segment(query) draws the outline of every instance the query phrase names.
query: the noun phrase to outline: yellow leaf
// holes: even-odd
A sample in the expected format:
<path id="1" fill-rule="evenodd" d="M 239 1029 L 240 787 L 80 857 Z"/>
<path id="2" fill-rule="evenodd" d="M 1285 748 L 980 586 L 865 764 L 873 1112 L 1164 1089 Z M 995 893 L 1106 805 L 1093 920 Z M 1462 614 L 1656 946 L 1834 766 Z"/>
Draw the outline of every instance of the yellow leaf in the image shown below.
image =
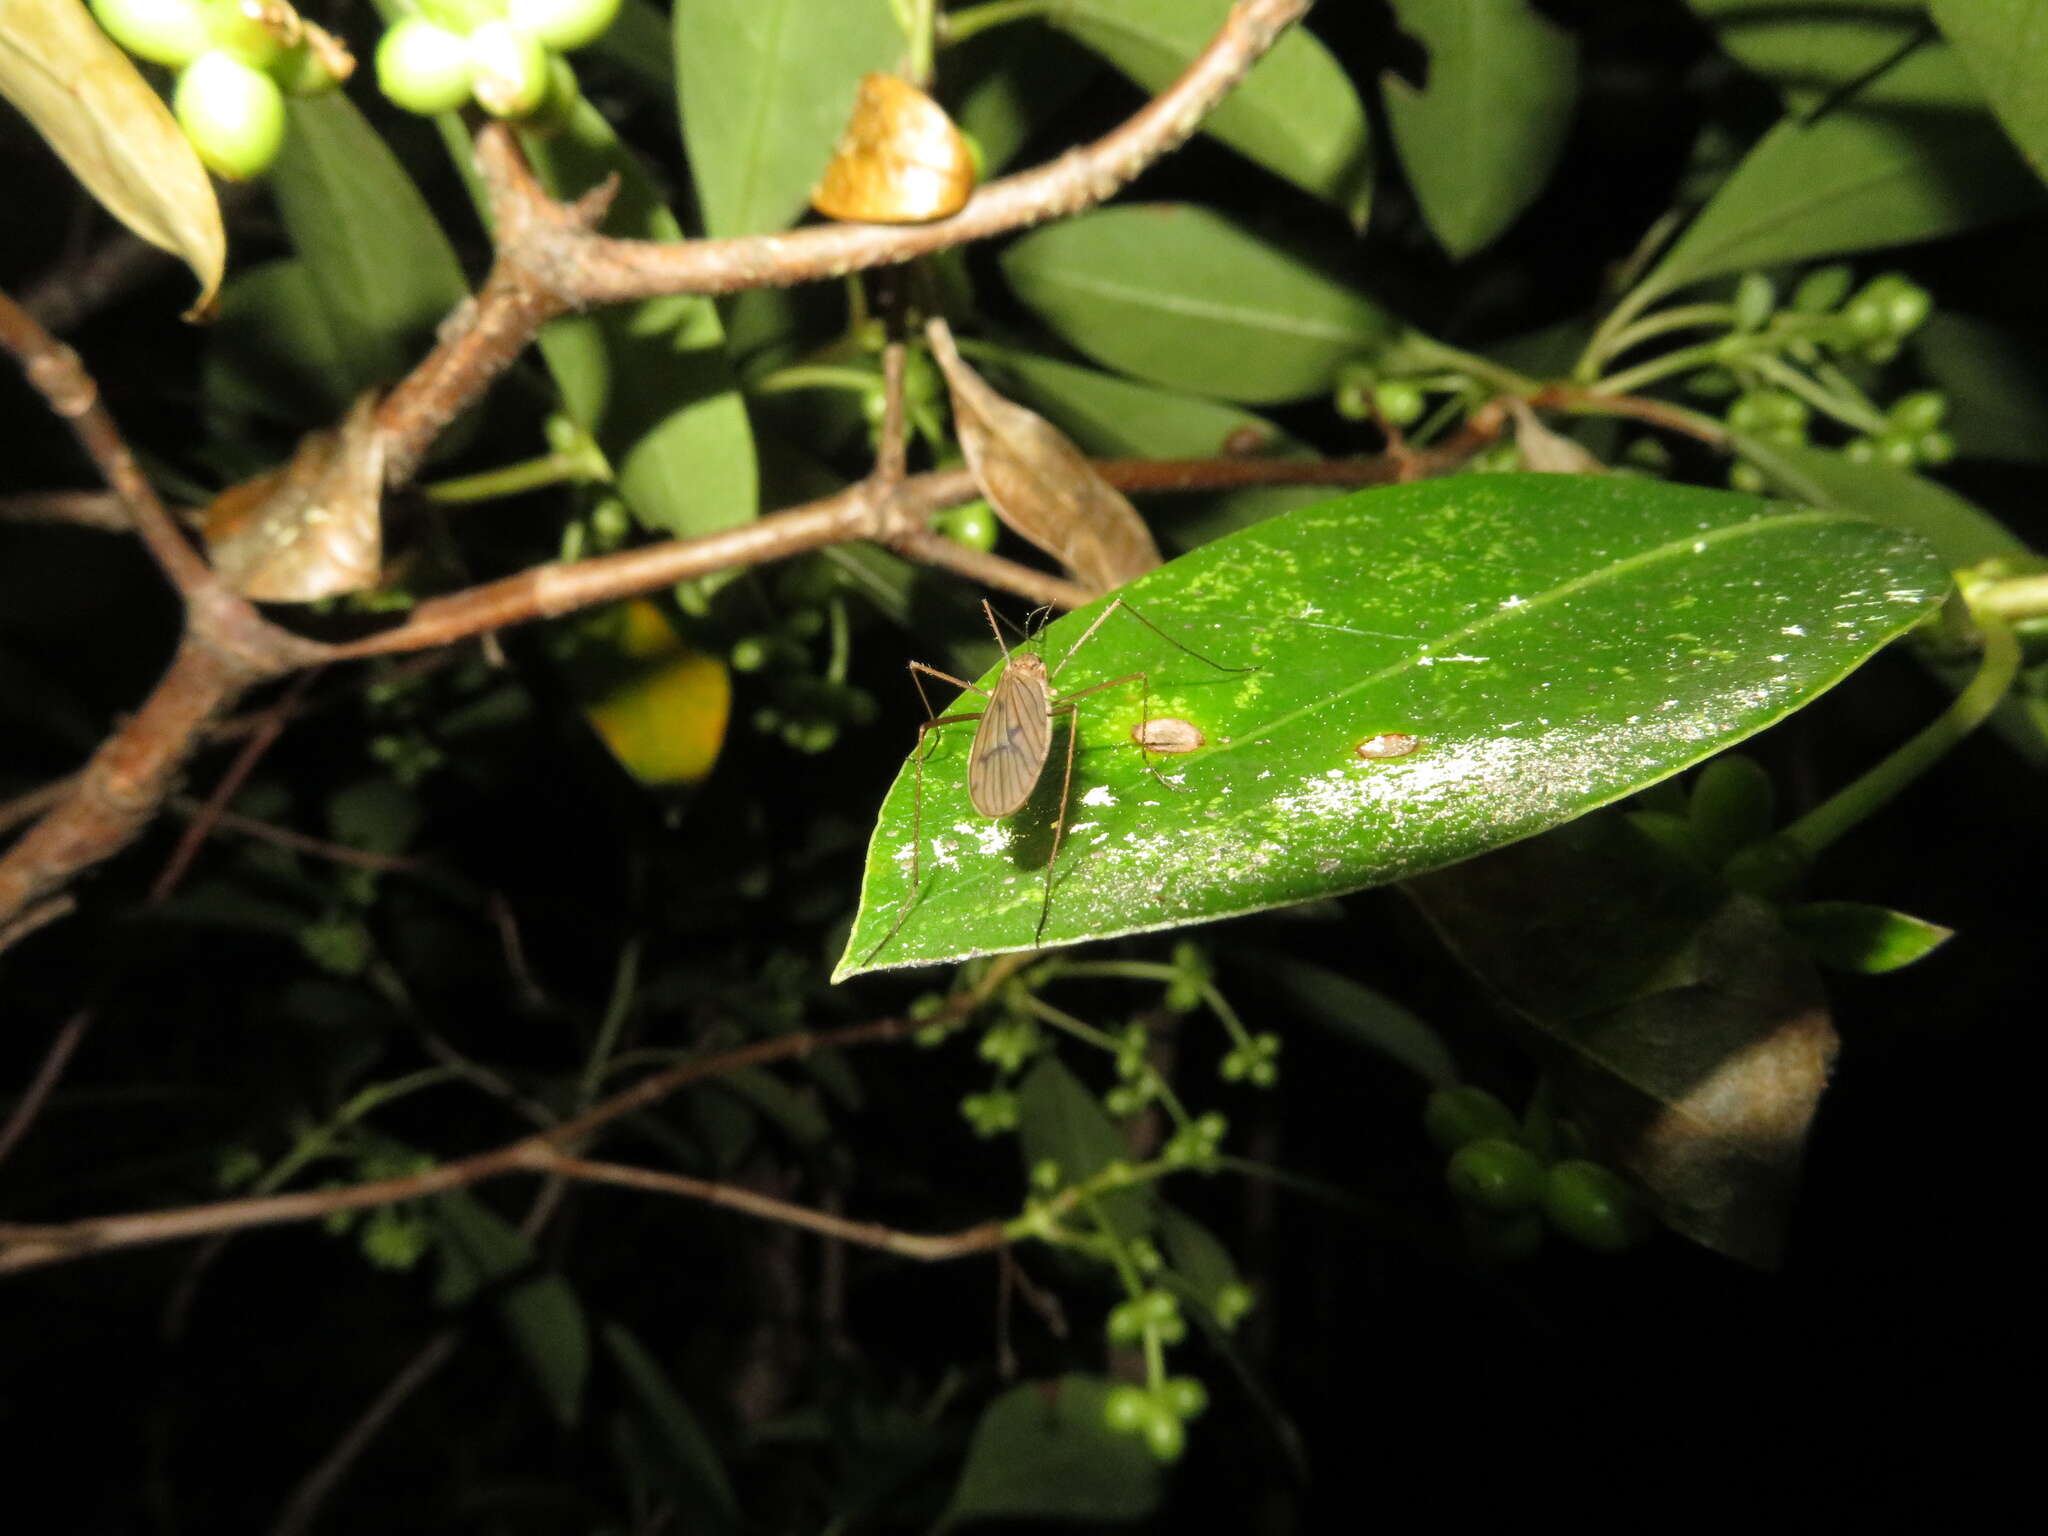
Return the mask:
<path id="1" fill-rule="evenodd" d="M 715 765 L 725 734 L 731 703 L 730 677 L 723 659 L 694 649 L 677 634 L 657 605 L 643 599 L 629 602 L 605 617 L 610 622 L 585 629 L 585 645 L 608 642 L 609 656 L 582 656 L 573 670 L 590 684 L 602 675 L 604 683 L 585 687 L 585 715 L 616 760 L 643 786 L 681 786 L 702 781 Z"/>
<path id="2" fill-rule="evenodd" d="M 139 236 L 187 261 L 203 289 L 190 315 L 210 310 L 225 267 L 225 239 L 217 198 L 204 169 L 169 110 L 132 61 L 99 27 L 80 0 L 0 0 L 0 90 L 23 114 L 98 201 Z"/>

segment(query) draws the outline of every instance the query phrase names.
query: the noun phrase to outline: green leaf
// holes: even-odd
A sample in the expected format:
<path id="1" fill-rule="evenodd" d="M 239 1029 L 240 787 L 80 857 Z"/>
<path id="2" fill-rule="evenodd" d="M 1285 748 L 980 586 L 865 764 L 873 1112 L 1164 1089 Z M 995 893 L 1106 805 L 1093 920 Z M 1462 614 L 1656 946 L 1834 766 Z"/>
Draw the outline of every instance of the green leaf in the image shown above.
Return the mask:
<path id="1" fill-rule="evenodd" d="M 1165 459 L 1206 458 L 1241 452 L 1248 441 L 1260 457 L 1315 458 L 1315 452 L 1265 418 L 1216 401 L 1170 392 L 1016 349 L 977 343 L 965 349 L 1007 394 L 1047 416 L 1091 456 Z M 1328 487 L 1275 485 L 1227 493 L 1162 497 L 1144 509 L 1148 522 L 1158 515 L 1166 541 L 1183 550 L 1241 526 L 1327 499 Z"/>
<path id="2" fill-rule="evenodd" d="M 1115 1161 L 1129 1158 L 1126 1142 L 1099 1102 L 1055 1056 L 1041 1057 L 1019 1087 L 1019 1136 L 1027 1173 L 1049 1159 L 1059 1166 L 1063 1184 L 1081 1183 Z M 1095 1202 L 1124 1238 L 1150 1230 L 1158 1204 L 1149 1186 L 1135 1186 L 1103 1195 Z"/>
<path id="3" fill-rule="evenodd" d="M 693 1412 L 671 1384 L 665 1372 L 628 1329 L 618 1323 L 606 1323 L 601 1334 L 633 1395 L 632 1407 L 656 1472 L 682 1515 L 681 1526 L 692 1531 L 725 1532 L 739 1525 L 735 1500 L 720 1459 Z"/>
<path id="4" fill-rule="evenodd" d="M 1372 167 L 1368 121 L 1364 106 L 1340 65 L 1313 35 L 1298 26 L 1289 31 L 1202 123 L 1202 130 L 1294 184 L 1344 210 L 1362 228 L 1369 207 Z M 1047 13 L 1046 21 L 1087 45 L 1145 90 L 1156 94 L 1174 81 L 1213 38 L 1231 8 L 1232 0 L 1064 0 Z"/>
<path id="5" fill-rule="evenodd" d="M 1928 540 L 1953 569 L 1963 569 L 1995 556 L 2024 552 L 2026 545 L 1988 514 L 1946 487 L 1916 474 L 1877 464 L 1859 464 L 1832 450 L 1805 445 L 1786 445 L 1738 433 L 1733 442 L 1741 456 L 1761 469 L 1779 492 L 1814 506 L 1845 511 L 1891 527 L 1909 530 Z"/>
<path id="6" fill-rule="evenodd" d="M 1945 425 L 1954 434 L 1960 456 L 2030 463 L 2048 460 L 2048 360 L 2012 328 L 1939 309 L 1915 332 L 1910 344 L 1929 379 L 1949 397 L 1950 409 Z"/>
<path id="7" fill-rule="evenodd" d="M 384 141 L 343 93 L 289 98 L 290 124 L 283 151 L 269 176 L 279 212 L 346 360 L 342 383 L 348 396 L 398 376 L 430 346 L 435 327 L 468 296 L 468 287 L 450 243 L 421 194 Z"/>
<path id="8" fill-rule="evenodd" d="M 2048 177 L 2048 11 L 2036 0 L 1929 0 L 1933 16 L 1964 61 L 2009 135 L 2039 176 Z"/>
<path id="9" fill-rule="evenodd" d="M 551 1272 L 522 1275 L 538 1263 L 529 1242 L 518 1229 L 464 1191 L 436 1195 L 433 1205 L 443 1261 L 435 1298 L 444 1305 L 463 1305 L 487 1286 L 504 1286 L 494 1299 L 499 1316 L 560 1424 L 575 1425 L 590 1362 L 588 1330 L 581 1306 L 565 1279 Z"/>
<path id="10" fill-rule="evenodd" d="M 1454 258 L 1461 259 L 1486 246 L 1511 224 L 1547 184 L 1561 152 L 1578 93 L 1577 48 L 1572 37 L 1517 0 L 1396 0 L 1402 27 L 1420 38 L 1428 52 L 1427 88 L 1418 90 L 1391 72 L 1382 75 L 1384 100 L 1397 149 L 1430 229 Z"/>
<path id="11" fill-rule="evenodd" d="M 1744 66 L 1771 81 L 1801 117 L 1885 66 L 1926 34 L 1925 0 L 1808 0 L 1792 5 L 1783 0 L 1688 0 L 1692 8 L 1712 30 L 1719 45 Z"/>
<path id="12" fill-rule="evenodd" d="M 1255 966 L 1260 977 L 1273 984 L 1310 1019 L 1352 1044 L 1372 1049 L 1411 1069 L 1433 1087 L 1455 1087 L 1462 1079 L 1448 1046 L 1434 1028 L 1393 1000 L 1334 971 L 1278 954 L 1260 953 Z"/>
<path id="13" fill-rule="evenodd" d="M 644 86 L 659 92 L 663 100 L 672 99 L 675 88 L 675 62 L 669 17 L 647 0 L 624 0 L 612 25 L 589 46 L 589 50 L 633 76 Z"/>
<path id="14" fill-rule="evenodd" d="M 1341 362 L 1378 349 L 1393 338 L 1399 325 L 1372 301 L 1204 208 L 1175 204 L 1121 206 L 1082 215 L 1027 236 L 1012 245 L 1003 257 L 1004 270 L 1019 295 L 1066 341 L 1107 366 L 1176 389 L 1254 403 L 1297 399 L 1327 390 Z"/>
<path id="15" fill-rule="evenodd" d="M 307 426 L 339 417 L 349 405 L 354 365 L 337 327 L 337 316 L 321 294 L 317 277 L 302 259 L 289 257 L 244 269 L 222 289 L 216 323 L 207 331 L 200 386 L 209 412 L 224 432 L 245 439 L 255 425 Z M 251 462 L 245 470 L 252 474 L 260 465 Z"/>
<path id="16" fill-rule="evenodd" d="M 1659 296 L 1711 277 L 1836 254 L 1929 240 L 2018 214 L 2042 202 L 2042 188 L 2017 157 L 1992 118 L 1971 106 L 1976 93 L 1951 49 L 1935 43 L 1915 50 L 1852 97 L 1811 122 L 1785 118 L 1750 151 L 1642 286 Z"/>
<path id="17" fill-rule="evenodd" d="M 1824 691 L 1924 615 L 1949 589 L 1945 568 L 1918 539 L 1844 516 L 1670 484 L 1621 478 L 1507 474 L 1454 478 L 1368 492 L 1267 521 L 1207 545 L 1123 589 L 1161 634 L 1114 614 L 1057 682 L 1068 691 L 1141 671 L 1148 677 L 1080 701 L 1074 788 L 1041 941 L 1049 945 L 1185 925 L 1402 879 L 1529 836 L 1657 781 L 1759 731 Z M 971 732 L 956 725 L 928 736 L 921 816 L 914 813 L 917 756 L 905 766 L 878 816 L 858 919 L 836 976 L 1034 946 L 1067 738 L 1056 722 L 1051 770 L 1017 816 L 994 824 L 974 814 L 964 780 Z M 1192 721 L 1208 744 L 1148 772 L 1131 740 L 1147 692 L 1151 715 Z M 1058 664 L 1105 604 L 1101 600 L 1047 628 L 1044 654 Z M 1388 759 L 1361 759 L 1357 747 L 1385 732 L 1415 736 L 1415 751 Z M 922 834 L 922 885 L 906 918 L 913 834 Z M 1226 673 L 1166 643 L 1170 639 L 1220 663 L 1260 670 Z M 970 694 L 940 712 L 978 711 Z"/>
<path id="18" fill-rule="evenodd" d="M 683 0 L 674 9 L 674 50 L 685 145 L 705 232 L 713 237 L 775 232 L 790 226 L 803 209 L 851 114 L 862 75 L 892 69 L 906 44 L 887 0 L 838 0 L 821 6 L 813 0 Z"/>
<path id="19" fill-rule="evenodd" d="M 978 33 L 942 54 L 939 61 L 945 88 L 942 93 L 957 126 L 982 147 L 984 178 L 997 175 L 1036 133 L 1058 119 L 1081 91 L 1099 85 L 1102 68 L 1096 58 L 1067 37 L 1045 29 L 1002 27 Z"/>
<path id="20" fill-rule="evenodd" d="M 1782 914 L 1787 927 L 1807 943 L 1820 964 L 1850 974 L 1876 975 L 1904 968 L 1932 953 L 1954 936 L 1952 929 L 1879 906 L 1849 901 L 1812 902 L 1791 908 Z"/>
<path id="21" fill-rule="evenodd" d="M 593 434 L 613 467 L 620 493 L 642 523 L 684 537 L 749 523 L 758 513 L 758 475 L 751 425 L 726 352 L 717 308 L 709 298 L 672 295 L 554 321 L 541 331 L 539 346 L 572 418 Z M 603 228 L 611 235 L 669 241 L 681 239 L 680 227 L 642 168 L 594 108 L 580 102 L 567 127 L 551 136 L 524 135 L 523 141 L 550 192 L 573 196 L 615 175 L 620 189 Z"/>
<path id="22" fill-rule="evenodd" d="M 1105 1423 L 1104 1408 L 1111 1384 L 1106 1379 L 1070 1374 L 1051 1382 L 1024 1383 L 990 1402 L 976 1427 L 960 1478 L 939 1529 L 949 1529 L 974 1520 L 1004 1518 L 1121 1522 L 1140 1520 L 1155 1510 L 1161 1493 L 1162 1469 L 1138 1436 L 1114 1433 Z"/>

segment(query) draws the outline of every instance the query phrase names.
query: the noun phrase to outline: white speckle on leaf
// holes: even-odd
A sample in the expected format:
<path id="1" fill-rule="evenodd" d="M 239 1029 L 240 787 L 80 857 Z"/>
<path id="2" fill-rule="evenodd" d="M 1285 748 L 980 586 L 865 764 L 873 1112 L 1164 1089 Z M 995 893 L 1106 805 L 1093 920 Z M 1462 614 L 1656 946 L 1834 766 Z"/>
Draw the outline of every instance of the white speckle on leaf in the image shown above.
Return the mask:
<path id="1" fill-rule="evenodd" d="M 1113 805 L 1117 802 L 1112 792 L 1107 785 L 1097 785 L 1084 793 L 1079 799 L 1083 805 L 1103 807 Z"/>

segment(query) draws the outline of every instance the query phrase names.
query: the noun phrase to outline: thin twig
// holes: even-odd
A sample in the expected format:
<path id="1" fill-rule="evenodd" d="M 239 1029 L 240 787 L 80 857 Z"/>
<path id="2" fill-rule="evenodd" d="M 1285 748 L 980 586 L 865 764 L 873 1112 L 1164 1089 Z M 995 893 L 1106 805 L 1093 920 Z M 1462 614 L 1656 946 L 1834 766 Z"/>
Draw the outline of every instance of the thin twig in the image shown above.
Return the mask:
<path id="1" fill-rule="evenodd" d="M 777 1036 L 660 1071 L 554 1127 L 493 1149 L 413 1174 L 334 1189 L 256 1196 L 159 1211 L 123 1214 L 48 1225 L 0 1225 L 0 1272 L 28 1269 L 88 1255 L 214 1233 L 317 1219 L 329 1214 L 416 1199 L 519 1172 L 571 1173 L 554 1165 L 567 1155 L 560 1149 L 580 1143 L 615 1120 L 643 1109 L 692 1083 L 817 1051 L 901 1040 L 935 1023 L 958 1022 L 1035 957 L 1027 953 L 997 958 L 972 989 L 954 994 L 935 1018 L 919 1020 L 893 1016 L 835 1029 Z M 852 1227 L 868 1233 L 868 1224 L 850 1223 Z M 913 1238 L 913 1243 L 954 1241 Z"/>

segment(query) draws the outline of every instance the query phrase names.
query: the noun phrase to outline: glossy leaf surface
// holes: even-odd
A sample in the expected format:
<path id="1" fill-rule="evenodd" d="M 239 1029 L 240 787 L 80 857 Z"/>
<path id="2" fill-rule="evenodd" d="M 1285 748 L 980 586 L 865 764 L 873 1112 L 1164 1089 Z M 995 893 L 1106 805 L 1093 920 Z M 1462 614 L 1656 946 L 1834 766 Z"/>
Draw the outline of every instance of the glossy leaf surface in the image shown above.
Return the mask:
<path id="1" fill-rule="evenodd" d="M 1146 670 L 1150 713 L 1194 721 L 1210 745 L 1149 772 L 1129 738 L 1142 704 L 1135 682 L 1080 701 L 1076 779 L 1042 942 L 1049 945 L 1195 923 L 1400 879 L 1524 838 L 1670 775 L 1767 726 L 1824 690 L 1929 611 L 1948 589 L 1945 567 L 1920 540 L 1848 517 L 1718 492 L 1601 477 L 1484 475 L 1371 491 L 1254 525 L 1136 581 L 1121 594 L 1174 641 L 1249 672 L 1221 672 L 1116 614 L 1055 681 L 1063 691 Z M 933 732 L 924 775 L 922 887 L 902 928 L 882 944 L 910 896 L 914 760 L 887 796 L 870 851 L 862 907 L 838 974 L 1032 947 L 1061 786 L 1049 771 L 1026 809 L 1000 823 L 975 816 L 965 794 L 966 729 Z M 1358 744 L 1390 730 L 1416 735 L 1419 749 L 1391 761 L 1360 758 Z M 1041 643 L 1057 663 L 1101 604 L 1051 625 Z M 977 710 L 971 695 L 935 703 L 945 712 Z"/>

